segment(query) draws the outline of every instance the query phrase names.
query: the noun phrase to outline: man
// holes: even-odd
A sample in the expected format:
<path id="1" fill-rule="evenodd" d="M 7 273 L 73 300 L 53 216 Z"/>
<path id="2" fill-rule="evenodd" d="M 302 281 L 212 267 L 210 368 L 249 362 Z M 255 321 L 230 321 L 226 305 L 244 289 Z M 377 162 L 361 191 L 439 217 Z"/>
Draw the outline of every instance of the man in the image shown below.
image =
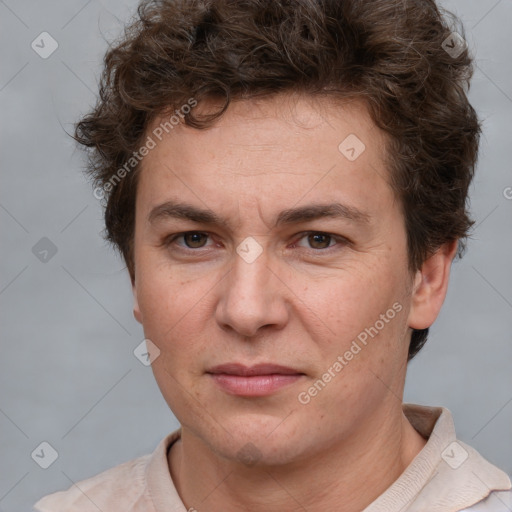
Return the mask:
<path id="1" fill-rule="evenodd" d="M 135 317 L 143 326 L 155 379 L 182 428 L 163 440 L 152 455 L 133 460 L 39 501 L 36 511 L 300 511 L 410 511 L 511 510 L 510 478 L 457 438 L 448 409 L 402 403 L 407 362 L 421 349 L 445 299 L 451 266 L 472 223 L 465 208 L 477 155 L 480 125 L 464 91 L 471 74 L 471 60 L 460 36 L 452 32 L 433 1 L 404 0 L 198 1 L 144 2 L 139 9 L 139 19 L 107 54 L 99 103 L 77 126 L 76 140 L 92 149 L 90 171 L 96 182 L 95 196 L 106 199 L 105 218 L 109 239 L 119 248 L 127 264 L 133 288 Z"/>

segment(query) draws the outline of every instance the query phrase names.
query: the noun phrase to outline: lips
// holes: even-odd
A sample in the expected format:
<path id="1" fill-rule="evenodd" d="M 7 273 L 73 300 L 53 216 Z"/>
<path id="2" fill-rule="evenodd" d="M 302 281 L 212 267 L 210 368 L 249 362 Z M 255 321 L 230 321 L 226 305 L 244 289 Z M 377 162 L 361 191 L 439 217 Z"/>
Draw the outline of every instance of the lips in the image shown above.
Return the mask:
<path id="1" fill-rule="evenodd" d="M 272 394 L 293 383 L 302 378 L 305 374 L 295 369 L 283 366 L 268 363 L 255 365 L 250 367 L 237 363 L 228 363 L 216 366 L 207 371 L 217 386 L 225 392 L 231 395 L 235 395 L 247 397 L 260 397 Z"/>
<path id="2" fill-rule="evenodd" d="M 284 375 L 302 375 L 303 373 L 295 369 L 273 364 L 260 364 L 248 367 L 238 363 L 228 363 L 216 366 L 206 372 L 208 373 L 217 374 L 235 375 L 242 376 L 271 375 L 275 374 Z"/>

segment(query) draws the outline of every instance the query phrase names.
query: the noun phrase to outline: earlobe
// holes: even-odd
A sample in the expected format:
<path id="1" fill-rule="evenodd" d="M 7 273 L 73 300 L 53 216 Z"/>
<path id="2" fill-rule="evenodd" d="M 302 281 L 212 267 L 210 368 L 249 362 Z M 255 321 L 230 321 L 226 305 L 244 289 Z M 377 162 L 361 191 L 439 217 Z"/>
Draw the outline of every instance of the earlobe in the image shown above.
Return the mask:
<path id="1" fill-rule="evenodd" d="M 132 290 L 134 303 L 133 308 L 133 313 L 135 318 L 138 322 L 142 324 L 142 317 L 139 306 L 136 286 L 134 282 L 132 282 Z"/>
<path id="2" fill-rule="evenodd" d="M 431 326 L 437 317 L 439 313 L 447 293 L 451 264 L 456 253 L 457 249 L 457 240 L 447 243 L 442 246 L 424 262 L 420 270 L 417 271 L 415 276 L 411 300 L 411 308 L 409 313 L 408 326 L 414 329 L 425 329 Z"/>

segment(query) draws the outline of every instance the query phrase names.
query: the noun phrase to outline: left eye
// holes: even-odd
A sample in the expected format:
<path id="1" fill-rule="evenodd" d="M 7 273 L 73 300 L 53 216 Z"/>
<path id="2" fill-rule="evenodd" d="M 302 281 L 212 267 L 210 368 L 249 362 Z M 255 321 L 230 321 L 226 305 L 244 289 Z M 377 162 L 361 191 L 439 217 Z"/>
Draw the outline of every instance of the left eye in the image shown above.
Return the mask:
<path id="1" fill-rule="evenodd" d="M 327 249 L 334 246 L 337 241 L 335 236 L 326 233 L 320 232 L 310 232 L 302 235 L 302 237 L 298 240 L 306 240 L 309 245 L 309 248 L 320 250 Z M 335 243 L 331 245 L 331 242 L 335 242 Z"/>

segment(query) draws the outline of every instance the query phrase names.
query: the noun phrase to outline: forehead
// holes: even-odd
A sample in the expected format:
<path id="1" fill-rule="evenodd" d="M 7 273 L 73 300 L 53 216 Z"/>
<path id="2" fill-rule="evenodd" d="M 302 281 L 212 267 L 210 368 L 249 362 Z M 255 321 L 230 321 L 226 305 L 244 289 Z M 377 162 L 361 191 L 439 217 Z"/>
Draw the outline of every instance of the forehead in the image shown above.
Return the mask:
<path id="1" fill-rule="evenodd" d="M 234 146 L 239 145 L 263 149 L 288 142 L 293 145 L 306 135 L 316 137 L 319 132 L 325 137 L 329 128 L 336 133 L 336 138 L 342 140 L 345 131 L 363 138 L 371 132 L 373 148 L 378 150 L 385 141 L 386 135 L 376 127 L 370 116 L 365 102 L 359 98 L 337 98 L 330 96 L 318 96 L 290 93 L 282 93 L 266 98 L 231 101 L 227 110 L 206 130 L 186 127 L 178 116 L 172 113 L 158 116 L 153 119 L 147 128 L 146 135 L 154 137 L 156 143 L 172 143 L 173 139 L 180 138 L 180 145 L 186 138 L 205 143 L 216 137 L 219 131 L 230 136 L 223 139 L 223 146 Z M 212 100 L 204 100 L 191 109 L 193 114 L 198 116 L 207 115 L 219 110 L 221 104 Z M 275 129 L 279 130 L 279 141 L 275 137 Z M 302 144 L 294 149 L 301 150 Z"/>
<path id="2" fill-rule="evenodd" d="M 363 102 L 357 100 L 343 101 L 320 97 L 281 95 L 272 98 L 232 102 L 225 113 L 209 129 L 199 130 L 181 124 L 170 127 L 166 116 L 155 119 L 148 128 L 145 136 L 154 139 L 155 146 L 142 162 L 138 196 L 143 204 L 162 202 L 171 196 L 175 199 L 186 196 L 197 204 L 201 203 L 223 207 L 235 198 L 239 208 L 241 204 L 267 209 L 277 202 L 283 207 L 299 202 L 303 198 L 337 200 L 345 196 L 365 202 L 390 191 L 386 166 L 386 136 L 373 123 Z M 213 103 L 200 103 L 195 109 L 194 114 L 210 113 L 217 106 Z"/>

